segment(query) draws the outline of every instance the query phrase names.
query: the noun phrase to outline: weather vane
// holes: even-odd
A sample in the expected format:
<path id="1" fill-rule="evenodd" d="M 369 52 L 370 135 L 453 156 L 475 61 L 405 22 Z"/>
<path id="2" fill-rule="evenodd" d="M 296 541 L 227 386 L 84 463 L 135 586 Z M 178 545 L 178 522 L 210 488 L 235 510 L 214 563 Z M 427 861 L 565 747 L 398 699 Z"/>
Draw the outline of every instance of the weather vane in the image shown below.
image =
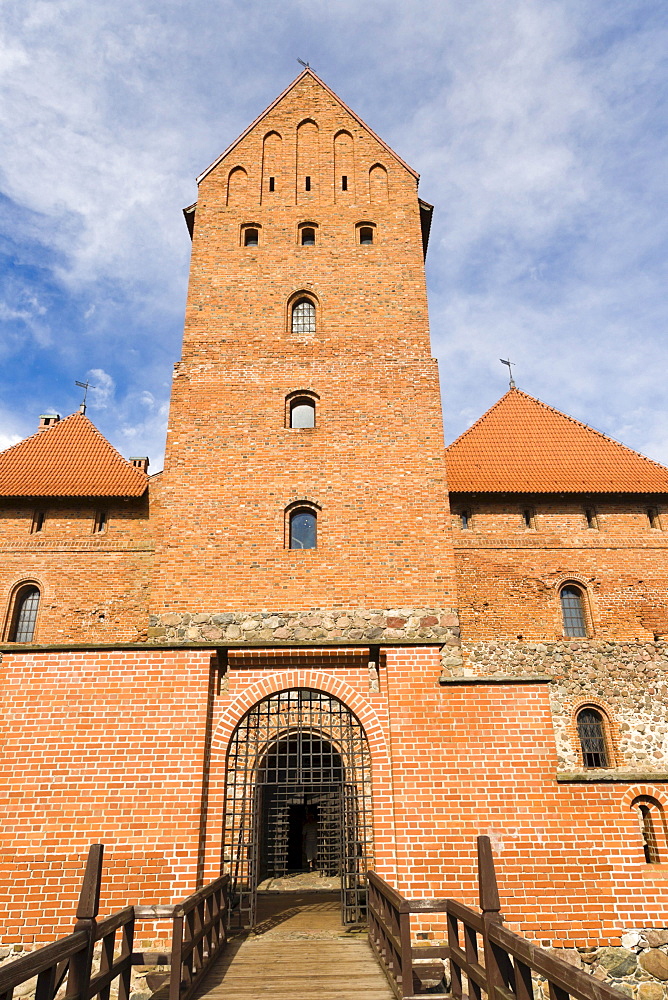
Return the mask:
<path id="1" fill-rule="evenodd" d="M 507 366 L 509 370 L 509 384 L 510 388 L 516 388 L 515 382 L 513 378 L 512 369 L 512 365 L 513 363 L 509 360 L 499 359 L 501 363 Z"/>
<path id="2" fill-rule="evenodd" d="M 310 67 L 310 63 L 308 62 L 304 62 L 301 58 L 297 58 L 298 63 L 304 67 L 304 68 L 309 69 Z"/>
<path id="3" fill-rule="evenodd" d="M 80 381 L 75 381 L 76 385 L 84 389 L 84 397 L 79 409 L 80 413 L 85 415 L 86 411 L 86 406 L 87 394 L 89 387 L 94 389 L 98 387 L 91 385 L 87 380 L 85 383 Z"/>

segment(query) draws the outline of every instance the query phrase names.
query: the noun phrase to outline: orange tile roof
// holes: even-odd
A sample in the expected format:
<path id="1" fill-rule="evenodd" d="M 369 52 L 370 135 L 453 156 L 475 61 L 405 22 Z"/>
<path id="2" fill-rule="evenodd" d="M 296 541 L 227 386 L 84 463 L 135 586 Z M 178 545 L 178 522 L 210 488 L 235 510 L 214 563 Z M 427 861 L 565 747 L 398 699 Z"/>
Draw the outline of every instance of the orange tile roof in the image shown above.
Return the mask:
<path id="1" fill-rule="evenodd" d="M 141 496 L 147 488 L 148 476 L 121 456 L 102 435 L 84 414 L 75 413 L 0 453 L 0 496 Z"/>
<path id="2" fill-rule="evenodd" d="M 445 450 L 449 490 L 453 492 L 581 493 L 668 493 L 668 470 L 602 433 L 570 417 L 517 389 L 510 389 L 500 400 Z"/>

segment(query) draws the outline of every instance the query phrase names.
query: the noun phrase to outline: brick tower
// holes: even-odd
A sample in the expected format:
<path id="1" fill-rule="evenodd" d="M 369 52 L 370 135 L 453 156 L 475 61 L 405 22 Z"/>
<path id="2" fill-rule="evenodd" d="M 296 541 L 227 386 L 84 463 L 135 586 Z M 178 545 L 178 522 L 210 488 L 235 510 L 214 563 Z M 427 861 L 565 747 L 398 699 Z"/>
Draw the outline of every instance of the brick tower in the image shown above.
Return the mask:
<path id="1" fill-rule="evenodd" d="M 417 198 L 418 176 L 308 69 L 199 178 L 198 203 L 186 212 L 193 243 L 182 360 L 176 366 L 161 499 L 162 526 L 153 596 L 152 638 L 201 640 L 444 639 L 456 620 L 437 368 L 430 354 L 424 263 L 431 208 Z"/>

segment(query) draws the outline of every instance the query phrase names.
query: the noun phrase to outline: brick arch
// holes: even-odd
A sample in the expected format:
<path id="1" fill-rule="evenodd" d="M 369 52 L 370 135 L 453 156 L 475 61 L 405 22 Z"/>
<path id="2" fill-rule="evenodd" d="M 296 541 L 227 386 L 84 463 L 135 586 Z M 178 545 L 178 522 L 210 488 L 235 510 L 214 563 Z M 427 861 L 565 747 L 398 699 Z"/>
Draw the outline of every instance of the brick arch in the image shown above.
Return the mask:
<path id="1" fill-rule="evenodd" d="M 645 783 L 631 785 L 624 793 L 621 800 L 622 806 L 628 809 L 632 808 L 635 801 L 639 798 L 650 798 L 655 800 L 660 804 L 662 808 L 668 812 L 668 791 L 656 785 Z"/>
<path id="2" fill-rule="evenodd" d="M 578 714 L 584 709 L 591 708 L 600 714 L 602 718 L 605 743 L 612 766 L 618 766 L 623 763 L 623 757 L 619 749 L 620 739 L 619 726 L 615 714 L 605 701 L 596 697 L 581 698 L 570 705 L 570 717 L 568 723 L 568 730 L 572 745 L 579 759 L 582 760 L 582 750 L 577 725 Z M 567 707 L 569 702 L 565 702 Z"/>
<path id="3" fill-rule="evenodd" d="M 12 626 L 12 621 L 15 616 L 17 601 L 20 594 L 24 588 L 35 587 L 39 590 L 39 606 L 41 607 L 46 593 L 46 589 L 42 579 L 35 575 L 18 578 L 10 588 L 5 601 L 5 606 L 2 621 L 0 621 L 0 636 L 7 642 Z M 38 608 L 35 632 L 36 633 L 39 620 L 39 608 Z"/>
<path id="4" fill-rule="evenodd" d="M 365 732 L 371 756 L 371 777 L 374 800 L 374 840 L 376 849 L 384 860 L 382 874 L 396 878 L 396 834 L 393 811 L 386 806 L 392 795 L 392 773 L 389 746 L 382 723 L 373 707 L 350 686 L 333 675 L 317 669 L 292 668 L 269 675 L 250 685 L 229 704 L 220 717 L 212 735 L 210 758 L 210 781 L 207 799 L 208 822 L 206 827 L 202 863 L 206 877 L 212 879 L 222 872 L 221 859 L 223 826 L 219 819 L 224 815 L 226 783 L 226 762 L 229 745 L 234 730 L 246 713 L 262 700 L 280 691 L 292 688 L 312 688 L 337 698 L 357 717 Z"/>
<path id="5" fill-rule="evenodd" d="M 234 699 L 217 724 L 212 741 L 212 748 L 225 753 L 234 730 L 245 714 L 259 702 L 271 695 L 290 688 L 312 688 L 331 695 L 343 703 L 358 719 L 364 730 L 374 762 L 377 757 L 384 758 L 389 763 L 388 747 L 381 724 L 375 712 L 353 688 L 333 676 L 318 670 L 294 669 L 274 674 L 252 685 Z"/>

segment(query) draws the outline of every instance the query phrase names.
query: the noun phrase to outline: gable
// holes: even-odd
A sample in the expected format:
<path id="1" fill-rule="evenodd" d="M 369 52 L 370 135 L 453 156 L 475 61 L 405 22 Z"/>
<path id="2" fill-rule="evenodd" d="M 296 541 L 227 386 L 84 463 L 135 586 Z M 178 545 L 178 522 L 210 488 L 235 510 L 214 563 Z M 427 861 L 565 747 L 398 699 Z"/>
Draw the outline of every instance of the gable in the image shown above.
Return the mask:
<path id="1" fill-rule="evenodd" d="M 511 389 L 470 428 L 445 450 L 449 492 L 584 493 L 668 493 L 668 470 L 607 436 L 516 389 Z"/>
<path id="2" fill-rule="evenodd" d="M 78 496 L 141 496 L 146 490 L 149 476 L 122 457 L 84 414 L 76 413 L 0 453 L 0 496 Z"/>
<path id="3" fill-rule="evenodd" d="M 404 161 L 379 137 L 308 67 L 258 116 L 238 138 L 197 177 L 198 186 L 219 164 L 230 159 L 235 150 L 239 156 L 239 146 L 251 135 L 267 137 L 275 130 L 282 140 L 281 128 L 289 121 L 292 128 L 310 119 L 320 129 L 320 124 L 315 120 L 324 112 L 327 119 L 335 119 L 339 124 L 334 127 L 334 132 L 350 129 L 376 144 L 381 158 L 388 156 L 417 180 L 420 175 Z"/>

